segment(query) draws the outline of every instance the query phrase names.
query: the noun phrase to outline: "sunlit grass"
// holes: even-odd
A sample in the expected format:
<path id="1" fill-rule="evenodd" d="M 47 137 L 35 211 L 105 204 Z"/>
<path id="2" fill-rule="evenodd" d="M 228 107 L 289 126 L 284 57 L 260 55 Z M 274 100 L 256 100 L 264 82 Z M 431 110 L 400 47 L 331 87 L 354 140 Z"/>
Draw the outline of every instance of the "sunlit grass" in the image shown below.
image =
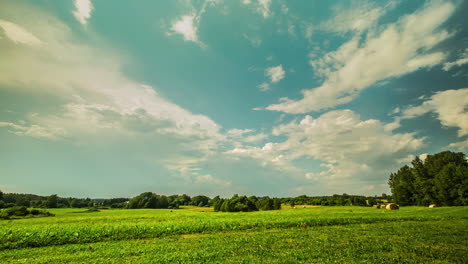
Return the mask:
<path id="1" fill-rule="evenodd" d="M 150 259 L 169 262 L 173 260 L 194 261 L 236 262 L 243 260 L 257 262 L 263 257 L 270 262 L 282 263 L 339 261 L 343 263 L 358 262 L 359 258 L 375 263 L 382 261 L 400 263 L 420 263 L 435 259 L 444 263 L 463 263 L 468 249 L 467 240 L 468 209 L 464 207 L 429 208 L 415 207 L 404 207 L 397 211 L 391 211 L 360 207 L 321 207 L 242 213 L 205 212 L 206 208 L 189 207 L 179 210 L 156 209 L 140 210 L 105 210 L 89 213 L 75 213 L 86 209 L 53 209 L 55 217 L 0 221 L 0 257 L 11 260 L 21 260 L 25 263 L 47 263 L 79 262 L 88 256 L 94 261 L 102 260 L 119 262 L 130 261 L 148 262 Z"/>

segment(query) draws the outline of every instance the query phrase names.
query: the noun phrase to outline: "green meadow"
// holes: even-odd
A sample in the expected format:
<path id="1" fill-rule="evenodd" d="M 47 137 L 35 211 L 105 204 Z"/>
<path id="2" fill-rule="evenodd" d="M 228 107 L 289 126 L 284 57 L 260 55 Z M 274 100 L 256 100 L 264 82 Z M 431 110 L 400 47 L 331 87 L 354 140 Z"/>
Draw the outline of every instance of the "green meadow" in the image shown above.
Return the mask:
<path id="1" fill-rule="evenodd" d="M 240 213 L 213 212 L 211 208 L 185 207 L 177 210 L 162 209 L 104 210 L 97 212 L 88 212 L 84 209 L 49 209 L 55 216 L 49 217 L 9 220 L 0 221 L 0 263 L 6 263 L 468 263 L 468 207 L 443 207 L 439 208 L 407 207 L 392 211 L 363 207 L 314 207 Z"/>

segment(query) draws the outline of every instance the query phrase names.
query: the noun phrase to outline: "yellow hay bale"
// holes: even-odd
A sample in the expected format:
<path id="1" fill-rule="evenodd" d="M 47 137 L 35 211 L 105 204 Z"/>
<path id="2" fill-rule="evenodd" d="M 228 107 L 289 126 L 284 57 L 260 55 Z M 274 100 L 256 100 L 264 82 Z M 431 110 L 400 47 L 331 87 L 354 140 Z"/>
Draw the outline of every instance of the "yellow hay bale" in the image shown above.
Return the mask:
<path id="1" fill-rule="evenodd" d="M 386 209 L 389 210 L 398 210 L 399 208 L 399 206 L 397 204 L 391 203 L 387 205 L 386 204 Z"/>
<path id="2" fill-rule="evenodd" d="M 432 204 L 428 206 L 430 207 L 428 208 L 433 208 L 440 207 L 440 206 L 436 204 Z"/>
<path id="3" fill-rule="evenodd" d="M 381 207 L 379 208 L 385 209 L 386 207 L 387 206 L 383 204 L 379 206 Z"/>
<path id="4" fill-rule="evenodd" d="M 373 205 L 373 208 L 379 209 L 381 207 L 378 205 Z"/>

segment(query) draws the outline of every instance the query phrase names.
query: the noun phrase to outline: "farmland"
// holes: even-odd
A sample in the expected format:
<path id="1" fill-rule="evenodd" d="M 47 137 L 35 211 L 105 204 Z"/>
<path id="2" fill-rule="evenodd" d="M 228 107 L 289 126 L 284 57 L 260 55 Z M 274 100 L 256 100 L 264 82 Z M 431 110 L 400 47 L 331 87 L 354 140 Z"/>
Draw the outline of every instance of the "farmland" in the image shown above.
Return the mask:
<path id="1" fill-rule="evenodd" d="M 158 209 L 117 210 L 102 210 L 98 212 L 83 212 L 87 209 L 50 209 L 57 216 L 49 217 L 0 221 L 0 260 L 5 263 L 148 263 L 203 262 L 243 263 L 247 262 L 280 263 L 363 263 L 464 263 L 468 262 L 468 207 L 446 207 L 431 209 L 423 207 L 403 207 L 399 210 L 391 211 L 362 207 L 341 207 L 318 207 L 239 213 L 212 212 L 211 208 L 187 207 L 178 210 Z"/>

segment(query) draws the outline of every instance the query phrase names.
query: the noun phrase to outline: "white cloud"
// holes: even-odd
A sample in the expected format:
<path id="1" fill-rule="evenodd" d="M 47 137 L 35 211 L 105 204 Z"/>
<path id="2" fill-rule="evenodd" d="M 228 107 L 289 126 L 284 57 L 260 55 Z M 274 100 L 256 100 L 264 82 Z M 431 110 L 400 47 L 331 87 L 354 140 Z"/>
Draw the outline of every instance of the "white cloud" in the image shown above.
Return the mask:
<path id="1" fill-rule="evenodd" d="M 39 39 L 33 34 L 22 27 L 14 23 L 4 20 L 0 19 L 0 26 L 3 30 L 6 36 L 12 41 L 16 43 L 24 44 L 29 45 L 37 45 L 41 44 L 41 40 Z"/>
<path id="2" fill-rule="evenodd" d="M 359 116 L 350 110 L 339 110 L 328 112 L 315 119 L 308 115 L 301 120 L 278 126 L 273 129 L 273 135 L 287 137 L 283 142 L 270 142 L 261 147 L 239 146 L 229 151 L 229 155 L 250 157 L 261 161 L 262 165 L 297 172 L 301 170 L 294 166 L 293 161 L 302 158 L 310 158 L 324 162 L 321 166 L 326 169 L 318 172 L 304 172 L 305 178 L 330 182 L 348 178 L 379 182 L 386 181 L 388 174 L 406 162 L 409 155 L 424 146 L 424 138 L 417 138 L 411 133 L 395 133 L 385 130 L 385 125 L 377 120 L 360 120 Z"/>
<path id="3" fill-rule="evenodd" d="M 285 76 L 285 72 L 282 67 L 282 65 L 278 65 L 278 66 L 267 68 L 265 71 L 265 76 L 267 76 L 269 77 L 271 82 L 274 83 L 276 83 L 282 80 Z"/>
<path id="4" fill-rule="evenodd" d="M 42 31 L 41 23 L 29 24 L 28 31 L 44 37 L 43 41 L 49 45 L 42 45 L 40 49 L 22 45 L 15 45 L 9 49 L 4 60 L 0 60 L 0 89 L 11 89 L 34 95 L 39 94 L 49 96 L 48 102 L 54 106 L 55 111 L 29 115 L 25 117 L 26 123 L 2 123 L 0 130 L 9 131 L 18 135 L 51 140 L 62 140 L 81 147 L 90 145 L 108 148 L 119 145 L 119 151 L 127 151 L 132 154 L 132 159 L 139 159 L 173 177 L 176 191 L 181 184 L 187 189 L 196 192 L 210 193 L 215 184 L 218 193 L 229 192 L 236 189 L 228 179 L 219 178 L 218 172 L 225 173 L 222 167 L 216 171 L 206 171 L 206 164 L 218 156 L 228 146 L 247 142 L 251 144 L 263 141 L 266 136 L 251 129 L 233 129 L 224 134 L 220 132 L 221 127 L 207 116 L 194 114 L 162 97 L 156 92 L 156 88 L 141 83 L 128 77 L 122 69 L 122 65 L 128 63 L 118 52 L 114 52 L 109 46 L 99 47 L 92 43 L 78 43 L 70 30 L 60 22 L 35 10 L 33 13 L 39 18 L 50 22 L 47 30 L 50 34 L 37 34 Z M 104 43 L 99 38 L 95 43 Z M 0 42 L 9 40 L 1 38 Z"/>
<path id="5" fill-rule="evenodd" d="M 408 119 L 415 118 L 430 112 L 436 113 L 438 118 L 443 126 L 454 127 L 459 127 L 458 136 L 460 137 L 468 135 L 468 114 L 466 110 L 468 107 L 468 87 L 463 89 L 455 90 L 449 90 L 438 92 L 425 101 L 421 105 L 409 107 L 402 111 L 401 119 Z"/>
<path id="6" fill-rule="evenodd" d="M 358 33 L 362 32 L 373 26 L 375 26 L 379 18 L 395 5 L 395 2 L 391 1 L 385 6 L 382 7 L 376 6 L 376 2 L 362 1 L 351 2 L 351 6 L 346 6 L 339 4 L 334 7 L 333 12 L 333 17 L 317 26 L 316 29 L 323 30 L 339 33 L 355 32 Z"/>
<path id="7" fill-rule="evenodd" d="M 467 150 L 468 150 L 468 139 L 466 139 L 466 140 L 449 144 L 446 148 L 459 151 L 464 152 Z"/>
<path id="8" fill-rule="evenodd" d="M 209 4 L 216 5 L 216 0 L 205 0 L 201 8 L 197 11 L 188 0 L 187 2 L 190 7 L 191 12 L 187 15 L 180 16 L 178 19 L 174 20 L 171 24 L 170 32 L 166 33 L 169 35 L 176 34 L 182 35 L 185 41 L 190 41 L 196 43 L 203 48 L 207 46 L 199 39 L 199 27 L 201 19 L 203 15 L 206 11 Z"/>
<path id="9" fill-rule="evenodd" d="M 444 63 L 443 68 L 443 70 L 448 71 L 454 67 L 458 67 L 468 63 L 468 49 L 465 49 L 465 50 L 459 59 L 455 60 L 456 61 Z"/>
<path id="10" fill-rule="evenodd" d="M 257 10 L 257 11 L 262 14 L 263 17 L 266 18 L 270 16 L 271 14 L 270 8 L 271 2 L 271 0 L 258 0 L 259 7 L 258 5 Z"/>
<path id="11" fill-rule="evenodd" d="M 232 129 L 227 131 L 227 136 L 233 139 L 233 145 L 239 145 L 239 142 L 258 143 L 268 138 L 268 134 L 262 133 L 252 134 L 256 131 L 253 129 Z"/>
<path id="12" fill-rule="evenodd" d="M 307 25 L 305 28 L 304 33 L 305 31 L 304 35 L 306 39 L 310 41 L 312 38 L 314 29 L 313 25 Z"/>
<path id="13" fill-rule="evenodd" d="M 425 161 L 428 155 L 428 153 L 424 153 L 424 154 L 419 155 L 419 158 L 423 161 Z"/>
<path id="14" fill-rule="evenodd" d="M 240 137 L 246 134 L 251 133 L 256 131 L 253 129 L 231 129 L 227 131 L 227 135 L 233 137 Z"/>
<path id="15" fill-rule="evenodd" d="M 185 41 L 191 41 L 197 43 L 199 42 L 197 34 L 198 29 L 198 25 L 195 22 L 195 15 L 185 15 L 187 16 L 182 16 L 179 20 L 175 21 L 172 26 L 171 29 L 174 33 L 177 33 L 182 35 Z"/>
<path id="16" fill-rule="evenodd" d="M 271 12 L 270 8 L 272 1 L 270 0 L 258 0 L 254 1 L 250 0 L 242 0 L 242 4 L 247 5 L 253 5 L 256 11 L 260 14 L 265 18 L 268 18 L 271 14 Z"/>
<path id="17" fill-rule="evenodd" d="M 266 110 L 279 111 L 290 113 L 304 113 L 326 109 L 350 102 L 363 90 L 380 81 L 410 73 L 425 67 L 431 67 L 440 63 L 445 59 L 446 54 L 439 52 L 433 52 L 432 48 L 452 35 L 439 27 L 452 15 L 456 7 L 453 3 L 435 1 L 429 3 L 422 9 L 412 14 L 402 17 L 397 23 L 387 25 L 381 32 L 371 31 L 363 42 L 359 37 L 355 37 L 341 46 L 338 50 L 328 53 L 324 57 L 310 61 L 315 74 L 325 79 L 322 85 L 314 89 L 302 91 L 303 99 L 298 100 L 286 99 L 277 104 L 266 106 Z"/>
<path id="18" fill-rule="evenodd" d="M 74 0 L 74 5 L 76 9 L 72 12 L 75 17 L 82 25 L 86 25 L 90 17 L 93 10 L 93 6 L 91 0 Z"/>
<path id="19" fill-rule="evenodd" d="M 61 138 L 65 135 L 63 129 L 58 128 L 50 129 L 33 124 L 28 126 L 15 124 L 10 122 L 0 122 L 0 127 L 6 127 L 10 128 L 9 132 L 19 136 L 26 136 L 41 139 L 56 140 Z"/>
<path id="20" fill-rule="evenodd" d="M 266 82 L 264 82 L 257 86 L 257 89 L 258 87 L 261 91 L 265 91 L 270 90 L 270 85 Z"/>
<path id="21" fill-rule="evenodd" d="M 264 133 L 259 133 L 257 134 L 248 136 L 243 139 L 243 141 L 253 143 L 258 143 L 268 138 L 268 135 Z"/>
<path id="22" fill-rule="evenodd" d="M 254 35 L 250 36 L 244 33 L 243 36 L 246 40 L 250 42 L 250 43 L 253 47 L 258 48 L 262 43 L 262 39 L 258 36 Z"/>
<path id="23" fill-rule="evenodd" d="M 132 79 L 123 72 L 123 65 L 128 63 L 125 57 L 112 49 L 110 45 L 98 46 L 106 42 L 101 39 L 87 38 L 87 42 L 79 42 L 68 27 L 61 21 L 39 9 L 26 6 L 19 8 L 7 5 L 2 16 L 12 10 L 19 12 L 17 17 L 31 34 L 41 36 L 41 41 L 47 45 L 36 46 L 24 45 L 8 45 L 0 64 L 0 90 L 8 89 L 14 93 L 27 93 L 31 96 L 47 96 L 50 110 L 40 109 L 39 113 L 25 116 L 26 123 L 14 122 L 3 122 L 0 126 L 17 135 L 53 140 L 60 139 L 76 145 L 121 146 L 130 149 L 138 147 L 137 157 L 155 166 L 164 167 L 184 153 L 186 158 L 200 162 L 207 159 L 225 138 L 220 132 L 220 126 L 207 116 L 193 113 L 159 95 L 155 88 Z M 175 173 L 182 173 L 184 166 L 178 168 L 165 168 Z M 185 169 L 196 168 L 196 164 L 186 164 Z M 1 44 L 9 39 L 0 39 Z M 29 21 L 33 16 L 34 22 Z"/>

